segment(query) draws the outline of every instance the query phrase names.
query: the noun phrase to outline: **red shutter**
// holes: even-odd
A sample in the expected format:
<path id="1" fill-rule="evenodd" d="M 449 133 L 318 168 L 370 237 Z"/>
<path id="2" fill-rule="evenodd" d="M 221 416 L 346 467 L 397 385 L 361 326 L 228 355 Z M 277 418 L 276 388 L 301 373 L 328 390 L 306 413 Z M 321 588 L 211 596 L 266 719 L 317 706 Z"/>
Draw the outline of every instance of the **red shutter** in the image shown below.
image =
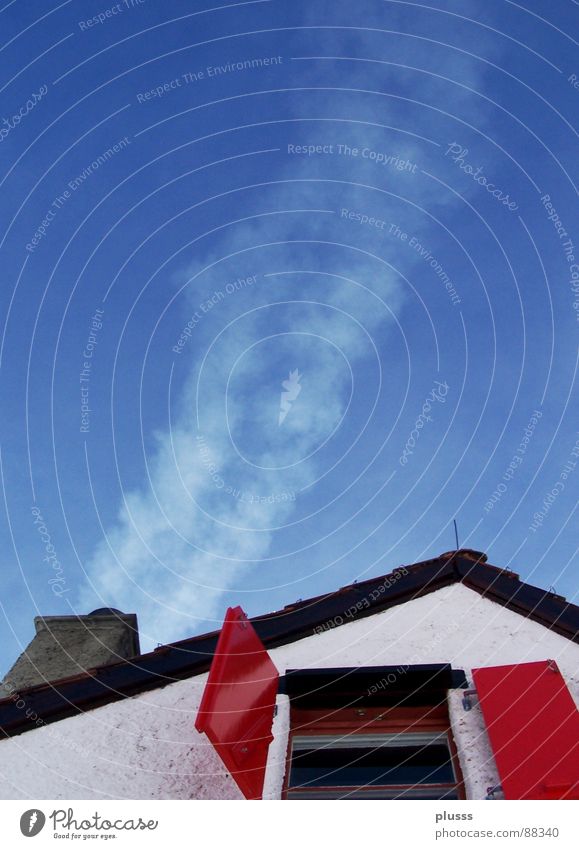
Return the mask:
<path id="1" fill-rule="evenodd" d="M 506 799 L 579 799 L 579 712 L 554 660 L 507 666 L 473 669 L 473 678 L 496 761 Z"/>
<path id="2" fill-rule="evenodd" d="M 273 738 L 271 733 L 279 674 L 253 627 L 240 607 L 228 609 L 212 662 L 208 680 L 195 723 L 197 730 L 207 734 L 227 768 L 247 799 L 260 799 L 262 795 L 269 744 Z"/>

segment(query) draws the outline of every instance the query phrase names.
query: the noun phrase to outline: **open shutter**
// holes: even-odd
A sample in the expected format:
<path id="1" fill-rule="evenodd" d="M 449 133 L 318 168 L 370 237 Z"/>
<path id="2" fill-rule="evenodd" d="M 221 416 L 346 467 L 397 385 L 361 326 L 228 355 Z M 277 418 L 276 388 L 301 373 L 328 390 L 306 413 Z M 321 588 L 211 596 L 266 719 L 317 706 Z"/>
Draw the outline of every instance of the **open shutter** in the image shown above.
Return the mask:
<path id="1" fill-rule="evenodd" d="M 473 677 L 506 799 L 579 799 L 579 713 L 563 678 L 554 660 L 505 666 L 473 669 Z"/>
<path id="2" fill-rule="evenodd" d="M 247 799 L 261 799 L 269 746 L 272 739 L 272 727 L 279 674 L 253 627 L 240 607 L 228 609 L 216 648 L 209 675 L 195 723 L 196 730 L 206 733 L 230 773 Z"/>

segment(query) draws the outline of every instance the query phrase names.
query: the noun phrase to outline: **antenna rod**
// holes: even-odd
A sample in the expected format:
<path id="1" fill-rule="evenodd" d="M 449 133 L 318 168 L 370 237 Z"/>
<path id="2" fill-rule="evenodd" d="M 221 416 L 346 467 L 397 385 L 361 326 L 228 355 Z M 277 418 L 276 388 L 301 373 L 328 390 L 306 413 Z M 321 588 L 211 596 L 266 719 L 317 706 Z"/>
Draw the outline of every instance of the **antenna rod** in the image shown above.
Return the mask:
<path id="1" fill-rule="evenodd" d="M 456 519 L 453 520 L 453 521 L 455 533 L 456 546 L 456 550 L 459 550 L 459 544 L 457 526 Z"/>

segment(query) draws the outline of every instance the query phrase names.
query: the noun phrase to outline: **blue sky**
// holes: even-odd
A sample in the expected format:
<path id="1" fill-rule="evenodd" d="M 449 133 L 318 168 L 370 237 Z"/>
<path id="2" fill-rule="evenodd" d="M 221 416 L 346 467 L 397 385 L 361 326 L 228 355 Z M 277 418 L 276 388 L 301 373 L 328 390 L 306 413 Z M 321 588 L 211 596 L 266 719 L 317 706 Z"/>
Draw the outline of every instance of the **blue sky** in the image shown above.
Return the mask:
<path id="1" fill-rule="evenodd" d="M 144 648 L 218 627 L 228 604 L 241 604 L 251 616 L 454 548 L 455 516 L 462 545 L 486 551 L 492 564 L 511 567 L 529 582 L 577 597 L 577 347 L 579 312 L 579 234 L 577 226 L 578 3 L 490 2 L 362 0 L 356 4 L 273 0 L 230 4 L 12 1 L 0 9 L 2 71 L 0 125 L 1 234 L 0 344 L 2 512 L 1 668 L 6 669 L 32 636 L 34 615 L 82 613 L 107 605 L 138 613 Z"/>

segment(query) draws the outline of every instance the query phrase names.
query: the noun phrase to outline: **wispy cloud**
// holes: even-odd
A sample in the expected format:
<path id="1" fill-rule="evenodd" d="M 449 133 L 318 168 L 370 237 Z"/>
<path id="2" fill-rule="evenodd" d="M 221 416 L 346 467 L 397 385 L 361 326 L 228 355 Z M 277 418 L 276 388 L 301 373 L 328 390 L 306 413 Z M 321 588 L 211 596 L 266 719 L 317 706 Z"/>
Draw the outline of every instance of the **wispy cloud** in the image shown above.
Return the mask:
<path id="1" fill-rule="evenodd" d="M 370 307 L 356 287 L 330 277 L 315 278 L 316 298 L 327 307 L 301 301 L 299 293 L 295 303 L 258 310 L 225 335 L 200 374 L 199 353 L 192 345 L 175 421 L 170 431 L 158 433 L 147 484 L 140 490 L 126 492 L 116 525 L 108 530 L 87 566 L 88 578 L 104 603 L 139 612 L 145 644 L 178 638 L 192 631 L 200 619 L 221 618 L 220 593 L 236 586 L 248 569 L 267 558 L 274 529 L 290 519 L 299 506 L 299 490 L 308 485 L 320 469 L 317 459 L 310 456 L 339 424 L 351 391 L 350 369 L 353 363 L 367 353 L 369 336 L 391 320 L 389 314 Z M 309 376 L 290 414 L 279 428 L 280 378 L 292 368 Z M 245 293 L 227 311 L 243 313 L 264 301 L 266 281 L 261 277 L 261 287 Z M 277 267 L 292 270 L 295 247 L 278 250 Z M 85 609 L 94 603 L 94 590 L 87 586 L 79 605 Z M 394 295 L 397 286 L 391 282 L 386 288 Z M 218 275 L 213 275 L 210 286 L 218 286 Z M 364 268 L 352 270 L 358 280 Z M 303 288 L 312 288 L 312 282 L 303 280 Z M 267 347 L 267 357 L 255 349 Z M 270 312 L 275 312 L 273 333 Z M 372 276 L 366 268 L 365 283 Z"/>
<path id="2" fill-rule="evenodd" d="M 300 515 L 299 492 L 320 474 L 320 447 L 339 426 L 350 399 L 355 365 L 374 355 L 371 345 L 383 343 L 404 303 L 403 290 L 395 271 L 371 251 L 372 235 L 359 227 L 345 239 L 337 224 L 341 198 L 363 207 L 370 204 L 368 190 L 325 182 L 329 171 L 320 158 L 289 158 L 275 179 L 290 180 L 266 193 L 271 210 L 330 210 L 326 213 L 264 216 L 227 230 L 209 252 L 199 253 L 173 282 L 183 289 L 184 316 L 233 277 L 257 274 L 255 283 L 219 300 L 175 360 L 175 379 L 180 387 L 171 429 L 157 434 L 147 480 L 140 489 L 126 491 L 116 522 L 97 547 L 86 567 L 89 583 L 79 599 L 79 610 L 94 606 L 96 592 L 104 603 L 139 612 L 145 646 L 182 637 L 194 631 L 200 621 L 222 619 L 221 595 L 239 585 L 252 568 L 266 568 L 276 528 Z M 298 130 L 303 140 L 317 142 L 337 133 L 349 144 L 384 146 L 384 130 L 361 123 L 327 123 Z M 380 89 L 388 78 L 380 64 L 359 64 L 348 75 L 349 86 Z M 411 175 L 388 172 L 388 186 L 405 191 L 404 180 L 412 180 L 412 194 L 432 202 L 435 188 Z M 421 141 L 394 132 L 386 146 L 409 159 L 420 159 Z M 326 95 L 315 117 L 335 118 L 345 115 L 343 95 Z M 354 52 L 359 46 L 359 35 L 333 33 L 335 48 L 347 46 Z M 409 261 L 407 246 L 397 244 L 388 253 L 399 252 L 401 267 Z M 434 97 L 437 81 L 426 79 L 424 97 Z M 376 123 L 389 123 L 386 109 L 376 113 Z M 384 185 L 383 171 L 376 171 L 376 187 Z M 326 70 L 316 69 L 310 76 L 326 79 Z M 468 65 L 473 78 L 480 73 Z"/>

